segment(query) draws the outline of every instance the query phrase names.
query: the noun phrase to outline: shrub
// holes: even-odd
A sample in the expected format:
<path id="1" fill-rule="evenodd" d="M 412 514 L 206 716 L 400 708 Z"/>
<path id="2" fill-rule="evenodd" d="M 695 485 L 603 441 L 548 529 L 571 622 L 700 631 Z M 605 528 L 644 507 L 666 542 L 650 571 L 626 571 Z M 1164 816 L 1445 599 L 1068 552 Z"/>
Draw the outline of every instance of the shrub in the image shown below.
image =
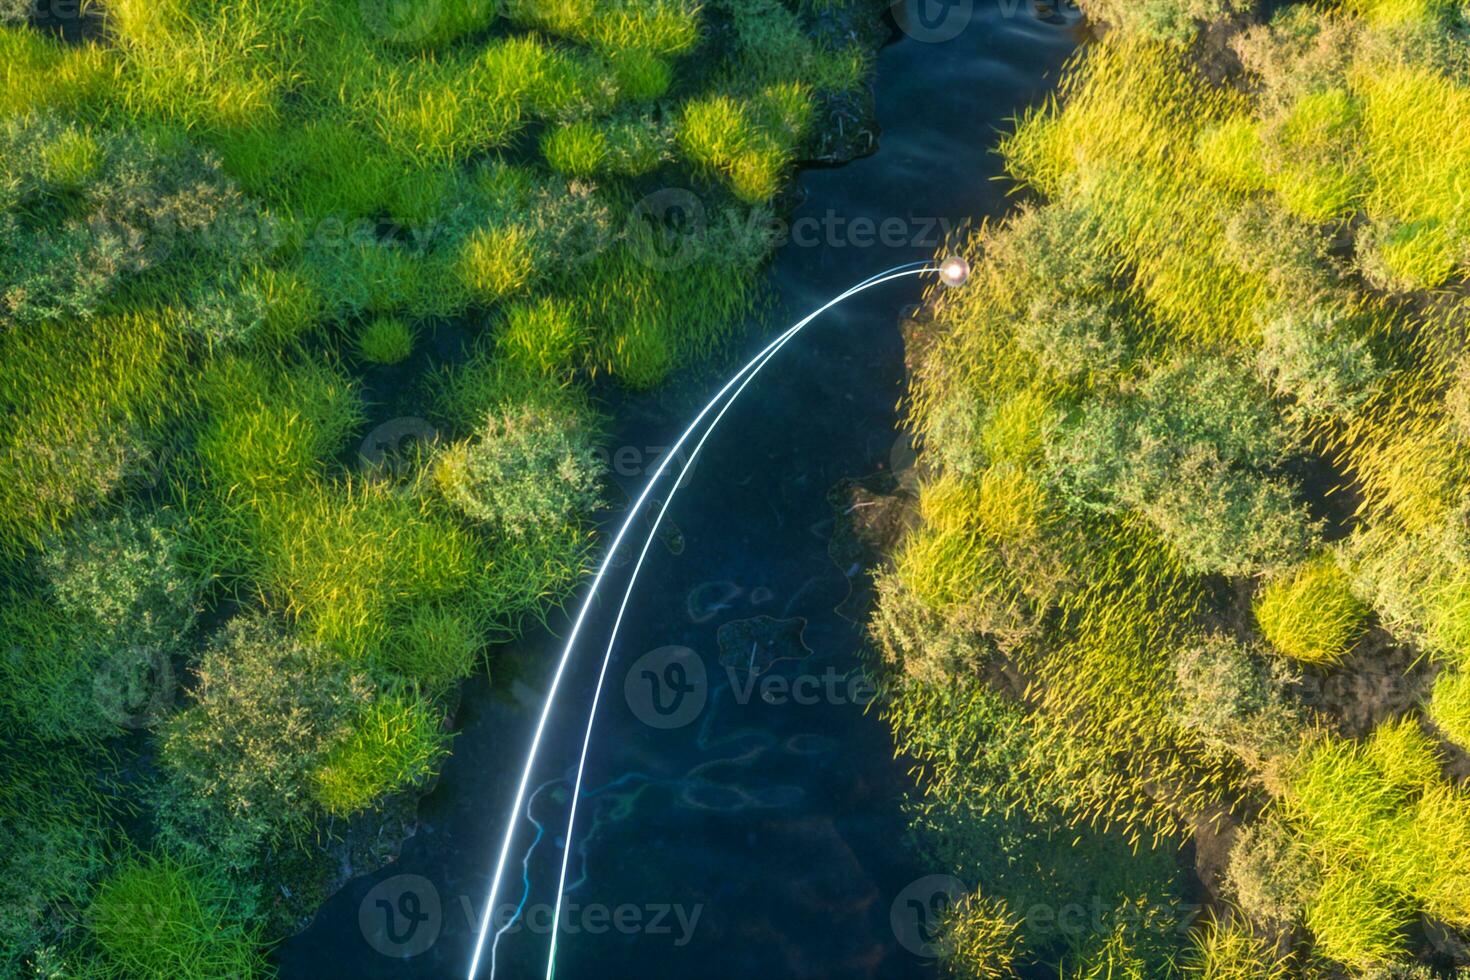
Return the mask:
<path id="1" fill-rule="evenodd" d="M 1298 555 L 1315 534 L 1291 486 L 1265 470 L 1282 459 L 1287 445 L 1285 432 L 1246 376 L 1227 363 L 1188 358 L 1161 365 L 1142 383 L 1137 394 L 1098 400 L 1084 406 L 1048 446 L 1048 462 L 1068 496 L 1089 507 L 1134 509 L 1145 515 L 1196 571 L 1241 575 L 1278 566 Z"/>
<path id="2" fill-rule="evenodd" d="M 195 621 L 200 584 L 185 571 L 181 533 L 175 518 L 165 511 L 148 514 L 127 513 L 86 522 L 53 542 L 42 557 L 42 568 L 60 608 L 99 643 L 109 646 L 133 644 L 171 648 Z"/>
<path id="3" fill-rule="evenodd" d="M 390 365 L 402 362 L 412 353 L 414 338 L 413 330 L 407 322 L 397 317 L 378 317 L 367 322 L 360 330 L 357 340 L 357 349 L 361 359 L 375 364 Z"/>
<path id="4" fill-rule="evenodd" d="M 315 797 L 328 813 L 345 817 L 369 807 L 382 796 L 423 782 L 434 774 L 438 762 L 447 754 L 448 735 L 442 730 L 442 714 L 420 697 L 412 694 L 387 694 L 379 696 L 352 724 L 349 733 L 322 758 L 313 773 Z"/>
<path id="5" fill-rule="evenodd" d="M 1229 886 L 1242 911 L 1251 919 L 1268 927 L 1285 928 L 1299 921 L 1309 900 L 1321 889 L 1321 871 L 1297 835 L 1276 811 L 1269 811 L 1260 822 L 1242 828 L 1230 854 L 1227 876 Z"/>
<path id="6" fill-rule="evenodd" d="M 88 929 L 102 951 L 106 963 L 105 976 L 135 980 L 199 980 L 224 977 L 248 979 L 267 976 L 271 972 L 259 947 L 261 939 L 259 928 L 247 920 L 248 903 L 235 886 L 219 873 L 166 856 L 144 854 L 127 858 L 100 885 L 87 913 Z"/>
<path id="7" fill-rule="evenodd" d="M 1252 10 L 1252 0 L 1148 0 L 1142 3 L 1132 3 L 1125 0 L 1084 0 L 1083 8 L 1089 16 L 1125 31 L 1137 33 L 1145 37 L 1182 44 L 1193 38 L 1199 21 L 1209 21 Z"/>
<path id="8" fill-rule="evenodd" d="M 1003 900 L 986 898 L 976 892 L 963 898 L 944 914 L 941 938 L 937 941 L 940 956 L 951 975 L 969 980 L 997 980 L 1010 976 L 1020 950 L 1019 932 L 1020 925 Z"/>
<path id="9" fill-rule="evenodd" d="M 218 161 L 177 141 L 114 133 L 93 135 L 41 117 L 28 117 L 0 123 L 0 157 L 11 180 L 29 175 L 37 181 L 23 202 L 29 221 L 20 222 L 0 208 L 0 325 L 25 326 L 62 317 L 91 317 L 124 282 L 170 270 L 206 268 L 237 259 L 260 246 L 265 225 L 221 170 Z"/>
<path id="10" fill-rule="evenodd" d="M 435 480 L 447 500 L 470 518 L 488 524 L 512 540 L 540 531 L 557 531 L 574 523 L 598 506 L 600 473 L 594 450 L 595 432 L 581 416 L 528 407 L 489 414 L 478 438 L 464 441 L 447 451 L 435 465 Z"/>
<path id="11" fill-rule="evenodd" d="M 1464 748 L 1470 751 L 1470 672 L 1444 672 L 1437 680 L 1429 707 L 1430 716 L 1444 736 Z"/>
<path id="12" fill-rule="evenodd" d="M 1301 742 L 1305 721 L 1299 709 L 1288 700 L 1285 690 L 1292 678 L 1256 652 L 1223 634 L 1208 634 L 1185 646 L 1174 659 L 1181 700 L 1178 710 L 1178 723 L 1200 735 L 1209 745 L 1238 754 L 1258 769 L 1265 759 L 1294 751 Z"/>
<path id="13" fill-rule="evenodd" d="M 1278 390 L 1290 394 L 1301 408 L 1311 414 L 1345 416 L 1357 409 L 1373 394 L 1373 384 L 1383 375 L 1363 337 L 1354 330 L 1358 320 L 1331 309 L 1313 306 L 1304 311 L 1286 311 L 1267 320 L 1262 331 L 1262 347 L 1257 359 L 1258 371 Z"/>
<path id="14" fill-rule="evenodd" d="M 350 731 L 351 720 L 372 695 L 364 680 L 347 672 L 320 649 L 305 644 L 265 617 L 245 616 L 232 620 L 203 653 L 197 671 L 197 684 L 191 704 L 169 721 L 164 731 L 160 759 L 173 787 L 162 806 L 167 836 L 191 848 L 204 848 L 238 869 L 251 867 L 258 847 L 304 832 L 310 825 L 314 792 L 313 774 L 324 755 Z"/>
<path id="15" fill-rule="evenodd" d="M 1317 665 L 1331 665 L 1341 662 L 1364 631 L 1368 610 L 1352 593 L 1349 578 L 1329 555 L 1305 564 L 1290 574 L 1274 578 L 1264 586 L 1254 602 L 1254 612 L 1262 633 L 1275 649 L 1297 661 Z"/>

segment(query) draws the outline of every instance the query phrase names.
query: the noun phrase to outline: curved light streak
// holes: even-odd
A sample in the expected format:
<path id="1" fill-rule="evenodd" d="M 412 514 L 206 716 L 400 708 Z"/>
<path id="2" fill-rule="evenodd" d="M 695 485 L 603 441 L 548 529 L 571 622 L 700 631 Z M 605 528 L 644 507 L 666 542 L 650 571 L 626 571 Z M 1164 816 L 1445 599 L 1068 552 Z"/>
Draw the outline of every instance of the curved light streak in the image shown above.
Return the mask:
<path id="1" fill-rule="evenodd" d="M 738 384 L 735 396 L 719 411 L 715 423 L 776 351 L 824 312 L 866 289 L 895 279 L 935 271 L 926 261 L 901 265 L 861 282 L 814 310 L 768 344 L 723 385 L 703 407 L 670 448 L 666 451 L 621 525 L 591 583 L 569 633 L 546 696 L 538 720 L 510 812 L 467 978 L 476 980 L 520 814 L 551 711 L 577 639 L 603 579 L 611 566 L 625 537 L 670 463 L 704 420 Z M 592 713 L 585 736 L 571 812 L 574 818 L 596 705 L 602 689 L 612 645 L 611 639 L 599 677 Z M 514 920 L 496 933 L 491 946 L 491 980 L 495 975 L 498 940 Z M 556 921 L 560 914 L 567 858 L 564 852 L 556 904 Z M 634 580 L 658 528 L 657 521 L 644 545 L 632 575 Z M 554 921 L 547 977 L 554 967 L 557 922 Z M 660 521 L 679 486 L 677 482 L 658 515 Z M 698 453 L 697 449 L 687 459 L 681 472 L 680 483 Z M 618 614 L 619 624 L 632 588 L 631 580 Z M 702 446 L 714 428 L 714 423 L 697 445 Z M 569 836 L 563 845 L 570 851 L 571 843 Z"/>

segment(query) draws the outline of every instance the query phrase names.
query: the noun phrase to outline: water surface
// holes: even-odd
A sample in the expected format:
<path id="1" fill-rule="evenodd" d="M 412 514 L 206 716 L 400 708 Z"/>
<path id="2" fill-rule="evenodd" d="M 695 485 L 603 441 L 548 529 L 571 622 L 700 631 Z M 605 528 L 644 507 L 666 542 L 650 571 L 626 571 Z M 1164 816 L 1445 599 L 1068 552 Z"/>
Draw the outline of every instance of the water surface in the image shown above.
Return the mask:
<path id="1" fill-rule="evenodd" d="M 799 979 L 928 977 L 934 966 L 895 934 L 891 912 L 908 884 L 930 873 L 904 845 L 903 795 L 911 786 L 882 720 L 863 709 L 855 675 L 863 630 L 835 612 L 853 584 L 826 552 L 833 517 L 826 495 L 836 482 L 892 465 L 903 362 L 898 314 L 921 296 L 921 283 L 909 280 L 881 287 L 820 321 L 784 350 L 727 417 L 668 516 L 679 532 L 651 553 L 623 630 L 589 766 L 557 966 L 562 977 Z M 1037 14 L 1029 2 L 977 3 L 965 31 L 941 44 L 901 37 L 879 54 L 876 83 L 881 149 L 855 164 L 803 173 L 804 203 L 792 214 L 794 239 L 778 252 L 769 272 L 778 308 L 748 331 L 752 354 L 770 333 L 864 277 L 898 263 L 932 256 L 946 228 L 1002 213 L 1008 204 L 993 144 L 1012 116 L 1046 96 L 1076 42 L 1075 27 Z M 422 826 L 394 865 L 351 883 L 324 906 L 310 929 L 280 946 L 275 958 L 285 979 L 456 977 L 466 968 L 523 752 L 560 642 L 538 631 L 508 650 L 493 680 L 468 683 L 452 758 L 421 808 Z M 624 448 L 618 483 L 635 495 L 644 469 L 714 386 L 708 376 L 686 378 L 654 396 L 622 402 L 612 446 Z M 658 729 L 643 722 L 647 702 L 625 697 L 625 676 L 645 654 L 671 645 L 694 651 L 709 680 L 687 725 Z M 546 941 L 542 909 L 555 875 L 565 783 L 553 783 L 536 796 L 532 814 L 554 818 L 530 865 L 537 885 L 529 922 L 502 945 L 501 977 L 540 977 Z M 592 623 L 554 719 L 551 779 L 574 757 L 607 616 Z"/>

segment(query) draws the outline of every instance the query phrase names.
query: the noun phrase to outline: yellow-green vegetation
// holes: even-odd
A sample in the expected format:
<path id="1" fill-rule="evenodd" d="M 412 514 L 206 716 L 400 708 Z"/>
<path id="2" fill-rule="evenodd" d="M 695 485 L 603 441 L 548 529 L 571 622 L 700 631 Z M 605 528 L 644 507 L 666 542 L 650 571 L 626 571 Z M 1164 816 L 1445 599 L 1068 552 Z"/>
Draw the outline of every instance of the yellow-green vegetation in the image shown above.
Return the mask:
<path id="1" fill-rule="evenodd" d="M 357 339 L 357 353 L 366 361 L 377 364 L 390 365 L 403 361 L 412 353 L 414 340 L 413 328 L 403 319 L 395 317 L 379 317 L 371 320 L 362 326 Z"/>
<path id="2" fill-rule="evenodd" d="M 1113 28 L 1069 66 L 1056 99 L 1023 115 L 1001 143 L 1011 176 L 1035 197 L 960 247 L 973 270 L 966 287 L 931 294 L 933 328 L 911 377 L 910 423 L 924 438 L 919 517 L 879 581 L 873 636 L 886 664 L 888 718 L 923 787 L 913 813 L 940 866 L 979 886 L 987 904 L 951 922 L 947 959 L 956 975 L 978 977 L 1009 963 L 1062 976 L 1415 976 L 1413 962 L 1436 954 L 1429 937 L 1470 932 L 1470 807 L 1450 745 L 1469 737 L 1464 679 L 1470 640 L 1470 372 L 1465 155 L 1470 27 L 1462 4 L 1394 1 L 1283 5 L 1266 20 L 1253 3 L 1085 3 Z M 1241 918 L 1153 928 L 1104 916 L 1077 936 L 1042 935 L 1025 917 L 1032 885 L 1089 866 L 1101 910 L 1165 902 L 1179 882 L 1158 868 L 1194 835 L 1204 855 L 1229 827 L 1225 895 Z M 735 129 L 735 116 L 709 110 L 700 130 L 711 147 Z M 1096 864 L 1111 843 L 1138 848 L 1130 863 Z M 1012 909 L 1021 923 L 1011 944 L 993 910 Z M 1379 694 L 1347 671 L 1388 677 Z"/>
<path id="3" fill-rule="evenodd" d="M 1340 662 L 1363 631 L 1368 609 L 1352 595 L 1349 578 L 1330 557 L 1315 560 L 1292 572 L 1268 581 L 1254 601 L 1254 614 L 1262 635 L 1281 654 L 1306 664 L 1330 665 Z"/>
<path id="4" fill-rule="evenodd" d="M 1470 750 L 1470 674 L 1462 671 L 1440 675 L 1435 685 L 1432 699 L 1428 707 L 1430 717 L 1445 737 L 1465 749 Z"/>
<path id="5" fill-rule="evenodd" d="M 304 922 L 347 865 L 329 849 L 384 856 L 395 842 L 377 837 L 376 811 L 410 814 L 449 749 L 455 688 L 530 624 L 544 623 L 588 569 L 605 489 L 595 450 L 605 431 L 592 384 L 646 388 L 729 347 L 766 295 L 758 272 L 773 246 L 765 231 L 795 162 L 815 150 L 824 118 L 858 109 L 881 25 L 869 0 L 801 4 L 756 0 L 325 0 L 107 0 L 56 34 L 33 3 L 0 0 L 0 508 L 0 828 L 13 845 L 0 867 L 0 975 L 196 979 L 264 975 L 263 946 Z M 713 104 L 740 122 L 715 154 L 681 124 Z"/>

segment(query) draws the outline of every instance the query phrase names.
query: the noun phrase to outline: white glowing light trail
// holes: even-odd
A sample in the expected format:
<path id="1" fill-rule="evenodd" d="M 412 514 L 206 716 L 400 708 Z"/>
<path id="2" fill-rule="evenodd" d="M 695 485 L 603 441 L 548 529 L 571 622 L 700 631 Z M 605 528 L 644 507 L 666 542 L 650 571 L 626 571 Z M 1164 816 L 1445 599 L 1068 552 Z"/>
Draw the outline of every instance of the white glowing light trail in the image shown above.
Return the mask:
<path id="1" fill-rule="evenodd" d="M 520 813 L 551 710 L 579 634 L 600 585 L 615 558 L 623 540 L 669 464 L 711 411 L 735 388 L 735 392 L 722 407 L 685 462 L 679 478 L 661 508 L 631 574 L 603 661 L 584 738 L 568 824 L 555 909 L 547 976 L 553 976 L 557 926 L 561 908 L 573 824 L 596 711 L 616 635 L 636 578 L 669 504 L 701 448 L 729 407 L 773 355 L 818 316 L 859 292 L 898 278 L 937 271 L 925 262 L 897 266 L 844 291 L 790 327 L 759 352 L 709 400 L 660 461 L 618 531 L 596 573 L 574 621 L 543 704 L 510 813 L 467 979 L 476 979 Z M 491 946 L 490 980 L 494 980 L 499 937 L 512 923 L 507 923 L 495 936 Z"/>

